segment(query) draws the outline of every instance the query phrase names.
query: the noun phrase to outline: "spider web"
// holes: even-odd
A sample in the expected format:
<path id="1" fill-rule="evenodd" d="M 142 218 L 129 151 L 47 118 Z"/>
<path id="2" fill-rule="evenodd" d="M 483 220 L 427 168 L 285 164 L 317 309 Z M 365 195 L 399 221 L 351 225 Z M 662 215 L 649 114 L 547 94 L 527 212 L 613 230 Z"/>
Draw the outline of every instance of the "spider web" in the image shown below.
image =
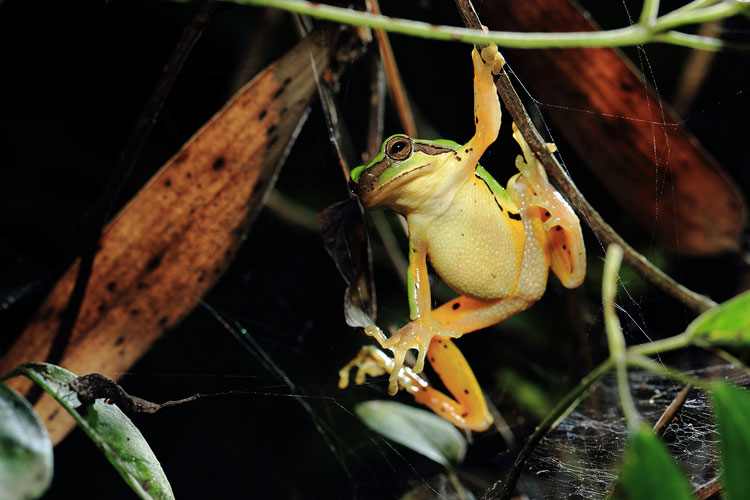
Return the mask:
<path id="1" fill-rule="evenodd" d="M 610 375 L 575 408 L 539 445 L 528 461 L 519 482 L 520 489 L 533 499 L 602 499 L 611 491 L 618 474 L 619 465 L 628 442 L 628 429 L 617 399 L 615 376 Z M 695 490 L 718 476 L 718 467 L 716 428 L 707 395 L 698 389 L 693 389 L 679 412 L 667 426 L 662 438 Z M 636 371 L 629 373 L 629 381 L 637 409 L 645 422 L 656 422 L 683 388 L 650 372 Z M 749 375 L 729 365 L 721 365 L 687 372 L 703 379 L 725 379 L 740 384 L 750 383 Z"/>

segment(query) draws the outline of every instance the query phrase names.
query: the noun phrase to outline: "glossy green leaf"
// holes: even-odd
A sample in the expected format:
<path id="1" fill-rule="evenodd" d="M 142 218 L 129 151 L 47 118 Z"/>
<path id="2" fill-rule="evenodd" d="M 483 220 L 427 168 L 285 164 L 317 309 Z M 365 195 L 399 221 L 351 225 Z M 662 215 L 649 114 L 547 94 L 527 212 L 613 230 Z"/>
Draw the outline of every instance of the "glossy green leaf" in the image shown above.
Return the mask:
<path id="1" fill-rule="evenodd" d="M 691 323 L 687 330 L 695 339 L 699 339 L 712 344 L 723 345 L 750 345 L 750 290 L 739 295 L 702 314 Z"/>
<path id="2" fill-rule="evenodd" d="M 718 384 L 713 387 L 712 392 L 715 417 L 719 433 L 722 469 L 722 482 L 724 489 L 724 499 L 729 500 L 747 499 L 750 494 L 750 393 L 746 390 L 727 384 Z"/>
<path id="3" fill-rule="evenodd" d="M 68 385 L 77 376 L 61 367 L 45 363 L 25 363 L 16 368 L 9 376 L 24 375 L 40 385 L 64 407 L 101 450 L 130 487 L 143 499 L 174 499 L 171 487 L 157 459 L 140 432 L 125 414 L 115 405 L 105 403 L 103 399 L 97 400 L 93 405 L 81 406 L 76 393 Z"/>
<path id="4" fill-rule="evenodd" d="M 376 400 L 362 403 L 355 407 L 355 411 L 365 424 L 374 431 L 435 461 L 447 467 L 452 463 L 457 464 L 463 460 L 466 450 L 466 441 L 462 434 L 451 424 L 433 413 L 392 401 L 384 401 Z"/>
<path id="5" fill-rule="evenodd" d="M 665 447 L 649 428 L 643 427 L 631 437 L 625 456 L 623 467 L 618 484 L 613 497 L 622 500 L 687 500 L 692 499 L 691 488 L 687 480 Z"/>
<path id="6" fill-rule="evenodd" d="M 4 384 L 0 383 L 0 498 L 8 500 L 39 498 L 47 489 L 52 479 L 53 471 L 53 452 L 50 438 L 45 428 L 26 399 Z"/>

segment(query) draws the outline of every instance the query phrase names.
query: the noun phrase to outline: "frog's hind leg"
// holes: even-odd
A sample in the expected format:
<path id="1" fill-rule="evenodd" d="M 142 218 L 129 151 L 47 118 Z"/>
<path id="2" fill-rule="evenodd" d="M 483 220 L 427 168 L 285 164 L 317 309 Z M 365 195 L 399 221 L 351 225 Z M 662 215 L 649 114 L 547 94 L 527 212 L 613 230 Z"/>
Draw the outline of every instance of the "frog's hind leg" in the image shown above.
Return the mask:
<path id="1" fill-rule="evenodd" d="M 458 427 L 471 430 L 482 431 L 488 429 L 493 422 L 493 418 L 488 409 L 484 396 L 474 375 L 468 363 L 460 351 L 449 338 L 434 337 L 431 342 L 427 357 L 431 365 L 453 398 L 428 385 L 414 394 L 415 400 L 428 407 L 437 414 L 449 421 Z"/>
<path id="2" fill-rule="evenodd" d="M 586 265 L 586 256 L 579 219 L 567 202 L 548 181 L 546 174 L 514 123 L 513 128 L 513 136 L 521 147 L 524 155 L 516 157 L 516 166 L 521 173 L 511 178 L 508 184 L 509 192 L 516 192 L 516 197 L 523 196 L 527 199 L 530 210 L 538 210 L 545 231 L 551 268 L 566 288 L 574 288 L 580 285 L 585 277 Z"/>
<path id="3" fill-rule="evenodd" d="M 412 395 L 418 403 L 423 404 L 442 417 L 460 428 L 479 431 L 485 430 L 491 425 L 493 418 L 489 412 L 483 395 L 470 367 L 461 353 L 449 338 L 434 337 L 429 345 L 428 360 L 453 398 L 430 386 L 428 382 L 407 366 L 403 366 L 397 375 L 398 387 Z M 376 377 L 382 375 L 390 375 L 394 369 L 394 360 L 384 352 L 374 346 L 364 346 L 357 356 L 339 371 L 339 388 L 346 388 L 350 381 L 350 370 L 355 369 L 354 383 L 360 385 L 364 383 L 367 377 Z"/>

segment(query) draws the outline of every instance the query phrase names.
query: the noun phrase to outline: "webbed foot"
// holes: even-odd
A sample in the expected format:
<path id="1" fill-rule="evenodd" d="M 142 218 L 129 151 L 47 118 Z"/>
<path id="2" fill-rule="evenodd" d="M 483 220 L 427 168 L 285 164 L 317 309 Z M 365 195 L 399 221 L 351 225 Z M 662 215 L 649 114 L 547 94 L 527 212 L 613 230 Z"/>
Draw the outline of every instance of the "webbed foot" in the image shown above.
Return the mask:
<path id="1" fill-rule="evenodd" d="M 393 396 L 398 390 L 398 380 L 399 372 L 404 365 L 404 361 L 407 351 L 414 348 L 418 351 L 416 364 L 413 368 L 413 373 L 419 373 L 423 371 L 425 359 L 431 341 L 434 336 L 440 336 L 454 338 L 462 336 L 462 332 L 444 330 L 438 322 L 429 318 L 421 318 L 410 322 L 393 334 L 390 338 L 386 338 L 383 332 L 376 326 L 365 327 L 365 333 L 375 338 L 384 349 L 390 349 L 394 352 L 393 366 L 390 374 L 388 392 Z"/>

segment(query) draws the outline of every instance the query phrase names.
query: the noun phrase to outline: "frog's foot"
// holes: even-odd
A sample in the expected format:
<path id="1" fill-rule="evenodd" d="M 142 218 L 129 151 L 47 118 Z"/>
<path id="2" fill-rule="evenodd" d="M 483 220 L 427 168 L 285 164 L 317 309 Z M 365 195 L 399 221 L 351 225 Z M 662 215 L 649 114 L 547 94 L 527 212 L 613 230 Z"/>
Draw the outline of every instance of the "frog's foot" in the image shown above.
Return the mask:
<path id="1" fill-rule="evenodd" d="M 485 63 L 491 65 L 491 69 L 492 73 L 496 75 L 499 74 L 506 62 L 503 56 L 499 53 L 498 48 L 495 43 L 490 43 L 489 45 L 483 48 L 481 52 L 481 56 Z"/>
<path id="2" fill-rule="evenodd" d="M 396 394 L 398 387 L 398 374 L 404 365 L 405 356 L 409 349 L 417 349 L 418 353 L 413 372 L 418 374 L 423 371 L 425 359 L 431 341 L 434 336 L 440 336 L 454 338 L 461 336 L 461 332 L 444 330 L 437 321 L 427 318 L 420 318 L 407 324 L 390 337 L 386 338 L 382 331 L 374 326 L 365 328 L 365 333 L 375 338 L 384 349 L 390 349 L 394 352 L 393 367 L 390 375 L 388 392 L 392 395 Z"/>
<path id="3" fill-rule="evenodd" d="M 349 385 L 350 379 L 350 371 L 356 367 L 356 372 L 354 381 L 356 385 L 360 385 L 364 383 L 367 376 L 371 377 L 375 377 L 386 374 L 393 374 L 394 370 L 394 360 L 389 356 L 374 346 L 364 346 L 359 352 L 356 357 L 339 371 L 339 388 L 344 389 Z M 397 380 L 398 387 L 404 389 L 415 395 L 419 390 L 423 390 L 427 385 L 426 381 L 416 374 L 409 367 L 405 367 L 398 371 Z"/>

